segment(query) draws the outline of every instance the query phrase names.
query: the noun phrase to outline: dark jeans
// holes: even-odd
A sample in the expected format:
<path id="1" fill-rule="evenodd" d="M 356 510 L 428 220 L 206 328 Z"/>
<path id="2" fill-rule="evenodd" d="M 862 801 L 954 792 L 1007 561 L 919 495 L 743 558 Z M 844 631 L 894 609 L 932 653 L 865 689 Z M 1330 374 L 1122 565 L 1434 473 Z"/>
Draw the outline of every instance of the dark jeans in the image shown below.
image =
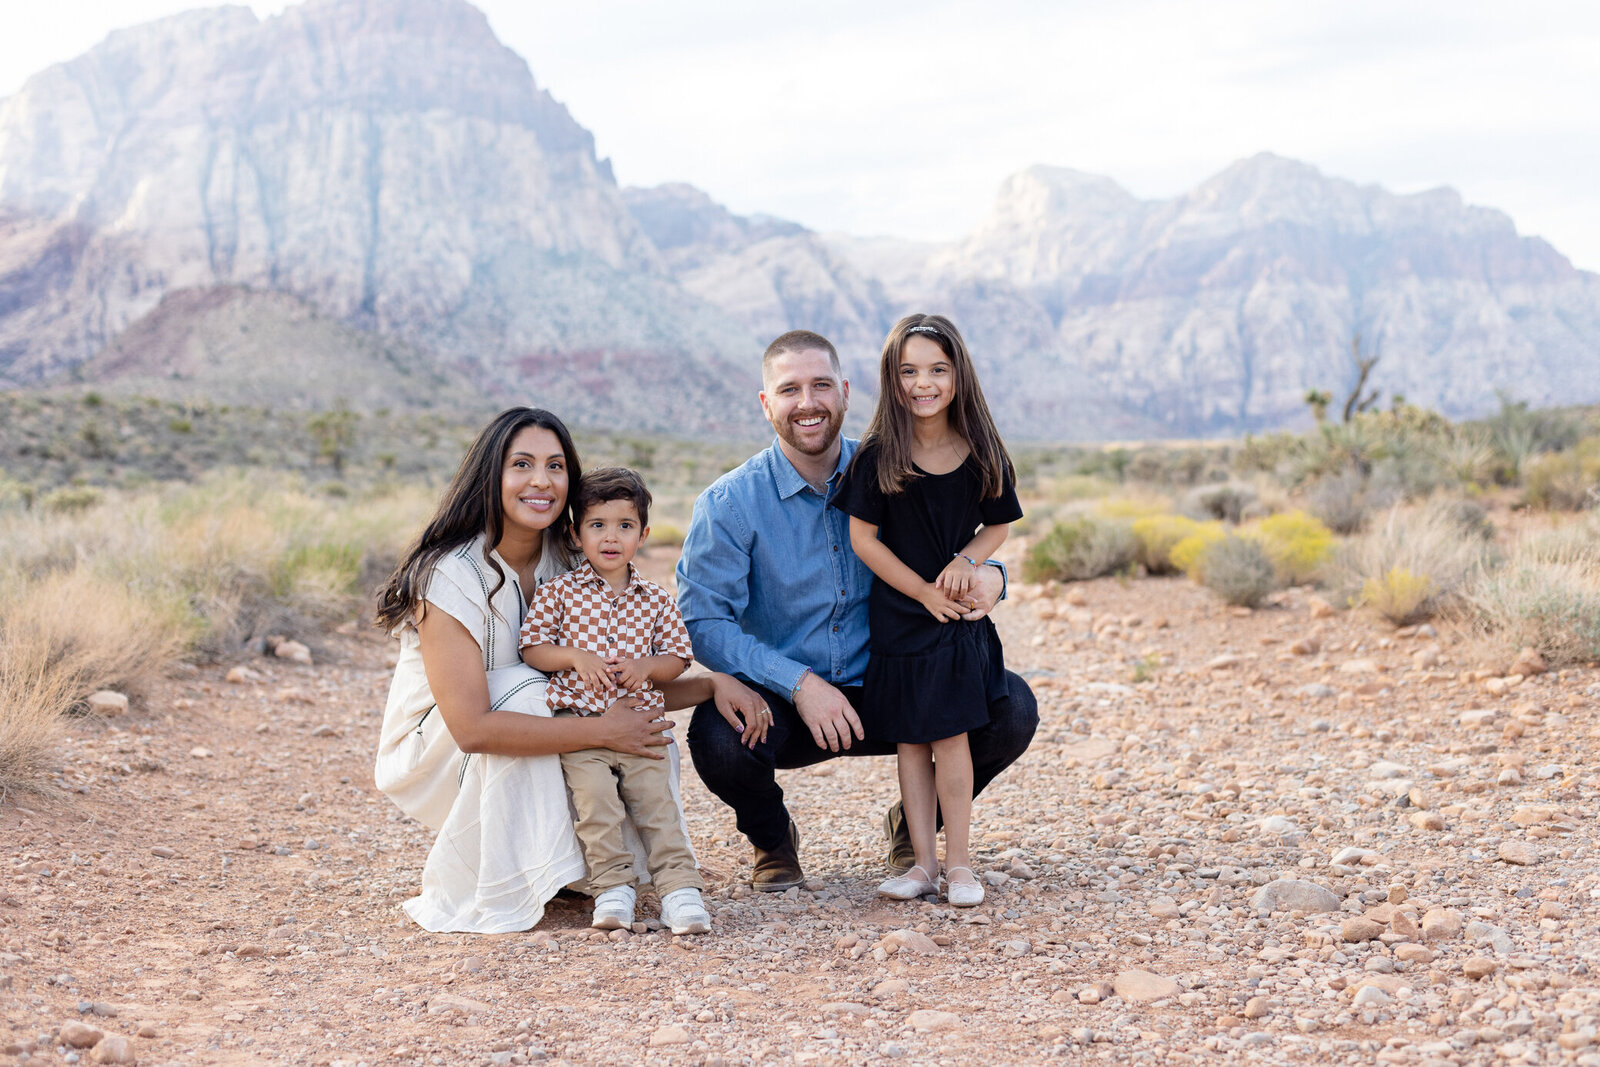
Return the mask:
<path id="1" fill-rule="evenodd" d="M 819 747 L 787 697 L 756 686 L 775 717 L 765 741 L 749 749 L 710 701 L 697 707 L 687 733 L 687 744 L 695 769 L 710 791 L 735 811 L 738 828 L 755 846 L 770 850 L 785 843 L 790 819 L 774 771 L 808 766 L 838 756 L 878 756 L 895 754 L 895 744 L 881 741 L 854 741 L 849 749 L 836 753 Z M 974 797 L 1027 750 L 1038 724 L 1037 700 L 1026 682 L 1015 673 L 1007 672 L 1008 696 L 990 705 L 990 724 L 968 733 L 974 773 Z M 841 692 L 859 711 L 861 687 L 848 687 Z"/>

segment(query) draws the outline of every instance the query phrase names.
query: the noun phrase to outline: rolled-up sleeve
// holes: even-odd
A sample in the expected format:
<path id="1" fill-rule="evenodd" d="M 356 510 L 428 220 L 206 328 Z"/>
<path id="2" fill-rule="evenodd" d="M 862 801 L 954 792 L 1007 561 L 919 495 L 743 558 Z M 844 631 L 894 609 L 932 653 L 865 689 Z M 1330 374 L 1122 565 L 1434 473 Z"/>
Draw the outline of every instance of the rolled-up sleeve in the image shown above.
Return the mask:
<path id="1" fill-rule="evenodd" d="M 749 606 L 753 530 L 731 498 L 715 484 L 697 499 L 676 571 L 679 605 L 698 660 L 711 669 L 733 674 L 776 692 L 789 692 L 797 685 L 807 666 L 778 652 L 745 632 L 740 623 Z"/>

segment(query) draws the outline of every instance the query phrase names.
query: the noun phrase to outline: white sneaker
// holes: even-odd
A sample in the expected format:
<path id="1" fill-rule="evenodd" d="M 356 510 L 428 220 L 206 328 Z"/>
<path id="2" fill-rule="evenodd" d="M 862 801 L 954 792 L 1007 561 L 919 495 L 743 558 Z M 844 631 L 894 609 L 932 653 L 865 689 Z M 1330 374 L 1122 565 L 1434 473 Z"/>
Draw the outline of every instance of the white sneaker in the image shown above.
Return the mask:
<path id="1" fill-rule="evenodd" d="M 636 899 L 636 890 L 631 886 L 618 886 L 604 891 L 596 896 L 591 925 L 599 929 L 618 929 L 630 927 L 634 920 L 634 911 Z"/>
<path id="2" fill-rule="evenodd" d="M 711 926 L 711 919 L 698 889 L 687 887 L 669 893 L 662 898 L 661 921 L 676 935 L 709 933 Z"/>

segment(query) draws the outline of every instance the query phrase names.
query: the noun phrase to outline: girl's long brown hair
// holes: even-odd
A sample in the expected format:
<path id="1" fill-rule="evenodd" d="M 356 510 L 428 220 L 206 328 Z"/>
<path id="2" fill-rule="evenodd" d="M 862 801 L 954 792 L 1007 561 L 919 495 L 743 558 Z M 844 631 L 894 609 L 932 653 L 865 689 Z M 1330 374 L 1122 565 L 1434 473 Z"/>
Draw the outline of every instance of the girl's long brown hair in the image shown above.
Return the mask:
<path id="1" fill-rule="evenodd" d="M 878 446 L 877 479 L 881 493 L 896 494 L 918 475 L 912 462 L 914 416 L 898 379 L 903 347 L 912 332 L 938 344 L 952 364 L 955 393 L 947 412 L 951 428 L 965 441 L 980 472 L 983 497 L 999 497 L 1007 481 L 1014 480 L 1013 464 L 992 419 L 969 352 L 959 332 L 946 317 L 918 313 L 902 318 L 889 332 L 881 354 L 878 402 L 865 438 Z"/>
<path id="2" fill-rule="evenodd" d="M 427 583 L 440 558 L 481 534 L 486 537 L 485 560 L 498 576 L 489 600 L 504 586 L 506 575 L 491 553 L 504 534 L 504 510 L 501 500 L 502 471 L 513 440 L 520 431 L 531 426 L 547 429 L 556 435 L 568 465 L 569 498 L 543 539 L 543 552 L 559 551 L 566 559 L 572 525 L 571 498 L 581 480 L 580 460 L 569 432 L 557 416 L 543 409 L 519 407 L 500 412 L 473 441 L 442 497 L 434 515 L 378 594 L 377 626 L 389 632 L 414 618 L 427 592 Z"/>

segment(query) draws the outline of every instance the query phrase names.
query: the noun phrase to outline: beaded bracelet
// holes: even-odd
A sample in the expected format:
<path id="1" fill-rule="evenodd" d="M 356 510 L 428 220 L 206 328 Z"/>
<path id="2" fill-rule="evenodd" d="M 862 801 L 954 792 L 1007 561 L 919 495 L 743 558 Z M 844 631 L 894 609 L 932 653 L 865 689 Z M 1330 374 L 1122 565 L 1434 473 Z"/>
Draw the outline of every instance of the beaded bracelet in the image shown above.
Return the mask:
<path id="1" fill-rule="evenodd" d="M 979 564 L 973 558 L 963 553 L 958 552 L 954 554 L 954 558 L 959 558 L 964 560 L 972 567 L 976 568 Z"/>
<path id="2" fill-rule="evenodd" d="M 792 705 L 797 698 L 799 690 L 806 676 L 812 673 L 811 667 L 804 667 L 802 673 L 799 678 L 791 690 L 790 699 Z"/>

